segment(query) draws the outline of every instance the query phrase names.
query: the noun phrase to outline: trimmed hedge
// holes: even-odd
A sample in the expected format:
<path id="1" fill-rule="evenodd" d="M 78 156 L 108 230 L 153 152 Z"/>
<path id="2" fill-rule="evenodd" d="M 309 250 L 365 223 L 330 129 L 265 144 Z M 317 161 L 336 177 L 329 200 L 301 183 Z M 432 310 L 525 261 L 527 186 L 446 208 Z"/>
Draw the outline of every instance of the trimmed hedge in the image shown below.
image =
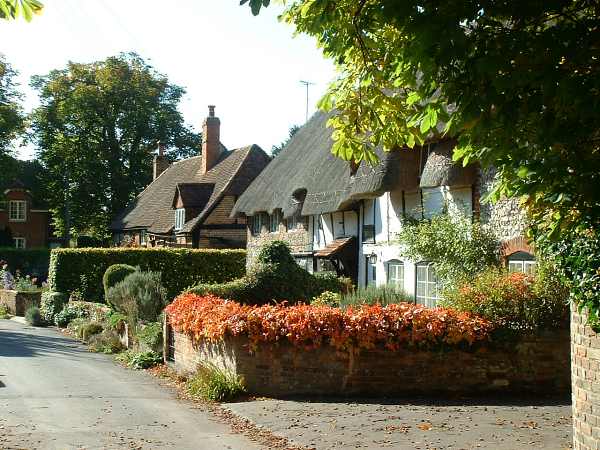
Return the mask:
<path id="1" fill-rule="evenodd" d="M 127 264 L 114 264 L 109 266 L 103 276 L 103 283 L 105 300 L 110 304 L 108 300 L 108 295 L 109 289 L 113 287 L 118 283 L 122 281 L 129 275 L 139 270 L 135 267 Z"/>
<path id="2" fill-rule="evenodd" d="M 50 255 L 50 250 L 45 248 L 32 249 L 0 248 L 0 260 L 6 260 L 9 265 L 10 271 L 14 274 L 17 269 L 21 271 L 22 274 L 28 274 L 39 278 L 45 280 L 48 275 Z"/>
<path id="3" fill-rule="evenodd" d="M 78 290 L 87 301 L 102 301 L 104 296 L 103 276 L 108 267 L 114 264 L 127 264 L 140 267 L 143 271 L 161 271 L 163 283 L 167 291 L 167 298 L 171 300 L 188 287 L 201 283 L 221 283 L 243 276 L 245 272 L 245 263 L 246 251 L 240 250 L 185 249 L 162 248 L 84 248 L 80 249 L 53 249 L 50 258 L 50 270 L 48 281 L 51 290 L 68 293 Z"/>

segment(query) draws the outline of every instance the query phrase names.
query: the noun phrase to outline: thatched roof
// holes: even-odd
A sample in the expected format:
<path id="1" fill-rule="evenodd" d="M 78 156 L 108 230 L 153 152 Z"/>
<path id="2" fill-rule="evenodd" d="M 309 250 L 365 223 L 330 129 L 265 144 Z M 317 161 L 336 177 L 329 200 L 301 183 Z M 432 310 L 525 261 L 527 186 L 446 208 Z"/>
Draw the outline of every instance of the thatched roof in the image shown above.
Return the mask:
<path id="1" fill-rule="evenodd" d="M 446 140 L 438 143 L 432 146 L 421 176 L 420 185 L 421 188 L 432 188 L 442 186 L 466 186 L 474 184 L 477 174 L 475 165 L 463 166 L 454 162 L 452 158 L 452 153 L 455 146 L 456 142 L 452 140 Z"/>
<path id="2" fill-rule="evenodd" d="M 173 205 L 175 194 L 181 195 L 185 206 L 200 209 L 199 214 L 186 223 L 182 232 L 190 232 L 206 218 L 224 195 L 239 196 L 268 163 L 270 158 L 259 146 L 253 145 L 230 151 L 224 149 L 218 161 L 206 174 L 201 174 L 202 156 L 192 157 L 175 163 L 162 173 L 120 214 L 112 222 L 111 229 L 115 231 L 134 229 L 145 229 L 150 233 L 167 234 L 172 232 L 175 224 Z"/>
<path id="3" fill-rule="evenodd" d="M 330 115 L 322 112 L 317 112 L 290 140 L 283 150 L 262 172 L 238 200 L 233 210 L 232 215 L 253 215 L 259 212 L 271 213 L 276 209 L 282 209 L 285 218 L 300 212 L 303 216 L 331 212 L 351 207 L 354 202 L 362 198 L 378 196 L 387 191 L 397 189 L 418 189 L 419 152 L 417 150 L 401 149 L 391 152 L 376 151 L 380 159 L 379 165 L 372 167 L 365 163 L 361 164 L 355 175 L 352 175 L 350 164 L 334 156 L 331 152 L 332 144 L 332 129 L 326 125 Z"/>

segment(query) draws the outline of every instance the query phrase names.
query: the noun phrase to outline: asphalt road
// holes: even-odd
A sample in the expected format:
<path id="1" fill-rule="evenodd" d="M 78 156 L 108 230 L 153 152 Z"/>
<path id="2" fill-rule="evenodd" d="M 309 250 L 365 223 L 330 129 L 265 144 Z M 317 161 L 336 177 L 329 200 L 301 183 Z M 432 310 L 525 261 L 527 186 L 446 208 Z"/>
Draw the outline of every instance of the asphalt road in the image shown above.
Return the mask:
<path id="1" fill-rule="evenodd" d="M 110 356 L 91 353 L 81 344 L 63 336 L 53 329 L 29 327 L 9 320 L 0 320 L 0 449 L 7 449 L 170 449 L 254 449 L 258 447 L 242 435 L 233 434 L 227 425 L 215 421 L 210 414 L 176 398 L 168 389 L 161 387 L 153 377 L 143 372 L 126 369 L 117 365 Z"/>

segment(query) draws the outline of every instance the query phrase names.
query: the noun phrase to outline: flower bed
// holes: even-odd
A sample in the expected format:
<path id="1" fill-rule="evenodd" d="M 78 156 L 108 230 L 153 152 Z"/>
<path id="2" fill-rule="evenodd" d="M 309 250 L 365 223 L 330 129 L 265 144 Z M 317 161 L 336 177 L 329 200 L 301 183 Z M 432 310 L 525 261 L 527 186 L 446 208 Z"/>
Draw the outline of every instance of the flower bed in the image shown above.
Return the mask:
<path id="1" fill-rule="evenodd" d="M 327 344 L 339 349 L 354 347 L 365 349 L 381 346 L 389 350 L 397 350 L 402 347 L 436 345 L 468 345 L 487 340 L 492 327 L 490 322 L 474 315 L 440 308 L 432 309 L 408 303 L 393 304 L 384 307 L 377 305 L 345 310 L 333 307 L 304 305 L 288 306 L 284 304 L 257 306 L 247 306 L 213 296 L 200 296 L 193 294 L 185 294 L 180 296 L 165 309 L 169 324 L 176 330 L 197 339 L 219 340 L 227 336 L 247 336 L 253 349 L 262 342 L 276 342 L 284 339 L 295 345 L 309 350 Z"/>

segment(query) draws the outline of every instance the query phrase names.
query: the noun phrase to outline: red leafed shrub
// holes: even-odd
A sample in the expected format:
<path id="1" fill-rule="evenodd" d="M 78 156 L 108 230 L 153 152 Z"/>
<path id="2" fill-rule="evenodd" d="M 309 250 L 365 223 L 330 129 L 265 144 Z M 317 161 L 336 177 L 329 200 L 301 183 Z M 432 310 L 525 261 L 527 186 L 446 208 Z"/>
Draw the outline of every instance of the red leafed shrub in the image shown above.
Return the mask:
<path id="1" fill-rule="evenodd" d="M 253 348 L 262 342 L 274 342 L 285 339 L 295 345 L 309 349 L 328 344 L 340 349 L 354 347 L 368 349 L 379 345 L 391 350 L 411 345 L 466 344 L 487 340 L 493 327 L 489 321 L 475 315 L 441 308 L 428 308 L 408 303 L 392 304 L 384 307 L 377 305 L 344 310 L 327 306 L 296 305 L 288 306 L 284 304 L 256 306 L 242 305 L 213 296 L 199 296 L 195 294 L 182 294 L 165 309 L 169 323 L 174 329 L 197 339 L 218 340 L 226 336 L 247 336 Z"/>

